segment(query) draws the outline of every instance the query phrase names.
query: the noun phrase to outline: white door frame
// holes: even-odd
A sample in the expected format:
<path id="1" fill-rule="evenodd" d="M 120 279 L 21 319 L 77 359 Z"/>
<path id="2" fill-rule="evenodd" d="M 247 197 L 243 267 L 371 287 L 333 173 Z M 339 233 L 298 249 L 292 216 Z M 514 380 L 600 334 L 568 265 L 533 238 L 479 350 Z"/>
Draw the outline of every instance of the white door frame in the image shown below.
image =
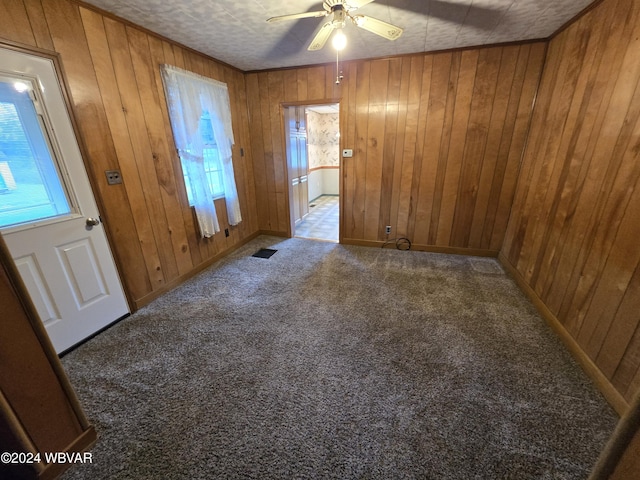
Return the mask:
<path id="1" fill-rule="evenodd" d="M 286 124 L 287 113 L 288 109 L 297 107 L 301 108 L 312 107 L 327 105 L 337 105 L 338 107 L 341 128 L 341 99 L 321 99 L 323 100 L 311 101 L 285 102 L 280 104 L 283 137 L 285 153 L 285 169 L 287 188 L 286 192 L 287 204 L 289 215 L 289 236 L 294 238 L 296 226 L 294 219 L 292 203 L 293 199 L 291 189 L 291 173 L 289 167 L 289 147 L 288 128 Z M 339 230 L 338 243 L 342 243 L 342 224 L 343 210 L 342 171 L 342 156 L 340 153 L 339 158 L 339 193 L 338 195 L 340 204 L 339 209 Z M 342 145 L 342 138 L 339 144 Z M 309 157 L 306 162 L 310 162 Z"/>

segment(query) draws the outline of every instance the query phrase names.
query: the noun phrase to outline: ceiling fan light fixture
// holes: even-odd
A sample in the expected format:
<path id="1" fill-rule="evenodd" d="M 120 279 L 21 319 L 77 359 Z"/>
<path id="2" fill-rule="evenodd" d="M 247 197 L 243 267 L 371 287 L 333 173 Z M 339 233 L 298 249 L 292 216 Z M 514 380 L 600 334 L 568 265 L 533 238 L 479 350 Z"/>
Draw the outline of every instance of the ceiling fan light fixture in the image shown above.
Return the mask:
<path id="1" fill-rule="evenodd" d="M 346 47 L 347 41 L 347 37 L 346 37 L 341 29 L 338 29 L 333 36 L 332 43 L 333 47 L 338 51 L 342 51 Z"/>
<path id="2" fill-rule="evenodd" d="M 334 30 L 339 31 L 345 27 L 347 18 L 356 26 L 389 40 L 395 40 L 402 34 L 403 29 L 399 27 L 375 18 L 359 14 L 353 16 L 351 12 L 376 0 L 324 0 L 322 5 L 324 10 L 272 17 L 266 21 L 271 22 L 298 19 L 310 17 L 328 17 L 327 21 L 320 26 L 307 49 L 312 52 L 323 48 Z M 334 47 L 338 52 L 347 46 L 343 35 L 335 34 Z"/>

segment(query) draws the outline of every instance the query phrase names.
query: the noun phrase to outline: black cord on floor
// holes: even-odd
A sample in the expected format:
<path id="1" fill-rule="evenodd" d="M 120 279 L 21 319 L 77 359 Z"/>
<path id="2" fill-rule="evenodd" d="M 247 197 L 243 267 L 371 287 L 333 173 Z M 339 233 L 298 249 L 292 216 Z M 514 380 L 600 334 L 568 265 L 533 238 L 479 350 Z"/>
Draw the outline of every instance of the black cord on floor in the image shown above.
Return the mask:
<path id="1" fill-rule="evenodd" d="M 391 244 L 394 242 L 397 249 L 402 250 L 410 250 L 411 246 L 411 242 L 408 238 L 404 237 L 400 237 L 400 238 L 389 239 L 385 241 L 381 248 L 385 248 L 386 246 Z"/>

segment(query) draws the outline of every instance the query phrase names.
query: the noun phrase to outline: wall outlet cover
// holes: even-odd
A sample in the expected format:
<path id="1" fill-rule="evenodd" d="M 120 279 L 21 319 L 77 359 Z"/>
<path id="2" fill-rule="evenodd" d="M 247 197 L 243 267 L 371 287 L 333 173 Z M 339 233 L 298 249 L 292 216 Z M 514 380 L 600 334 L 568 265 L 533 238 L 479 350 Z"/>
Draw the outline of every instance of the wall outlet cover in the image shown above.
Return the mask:
<path id="1" fill-rule="evenodd" d="M 107 183 L 110 185 L 122 184 L 123 180 L 122 179 L 121 172 L 118 170 L 106 170 L 105 173 L 107 179 Z"/>

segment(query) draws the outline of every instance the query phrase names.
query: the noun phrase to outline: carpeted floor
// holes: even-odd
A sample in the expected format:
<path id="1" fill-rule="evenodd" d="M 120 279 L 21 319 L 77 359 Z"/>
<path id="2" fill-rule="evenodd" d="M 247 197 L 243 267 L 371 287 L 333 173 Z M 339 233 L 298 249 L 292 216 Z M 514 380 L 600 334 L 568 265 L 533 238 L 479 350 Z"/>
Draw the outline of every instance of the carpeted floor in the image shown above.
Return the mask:
<path id="1" fill-rule="evenodd" d="M 64 479 L 585 479 L 618 418 L 497 261 L 490 259 L 349 246 L 299 239 L 282 239 L 261 236 L 204 272 L 65 356 L 62 361 L 89 417 L 98 430 L 99 441 L 93 450 L 93 464 L 75 466 Z M 251 256 L 261 247 L 278 250 L 270 259 Z"/>

